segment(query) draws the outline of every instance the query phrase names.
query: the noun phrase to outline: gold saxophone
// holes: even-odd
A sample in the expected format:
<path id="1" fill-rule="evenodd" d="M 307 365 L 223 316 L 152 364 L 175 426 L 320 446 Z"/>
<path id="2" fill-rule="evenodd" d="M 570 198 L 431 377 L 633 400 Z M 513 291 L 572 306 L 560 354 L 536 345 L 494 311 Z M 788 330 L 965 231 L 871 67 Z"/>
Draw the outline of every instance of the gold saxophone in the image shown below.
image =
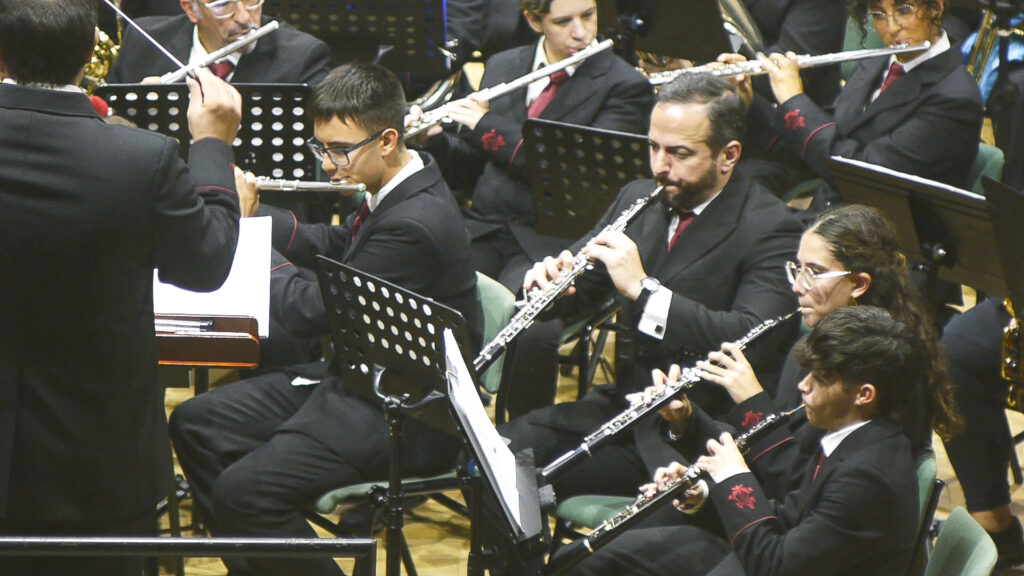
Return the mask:
<path id="1" fill-rule="evenodd" d="M 97 28 L 97 41 L 91 61 L 86 65 L 84 71 L 83 86 L 90 95 L 94 88 L 105 83 L 105 77 L 119 52 L 120 46 L 103 31 Z"/>
<path id="2" fill-rule="evenodd" d="M 1003 330 L 1001 377 L 1009 383 L 1006 403 L 1007 407 L 1014 410 L 1024 411 L 1024 389 L 1021 385 L 1022 381 L 1021 364 L 1021 336 L 1019 323 L 1010 299 L 1006 298 L 1004 302 L 1004 306 L 1011 316 L 1010 322 Z"/>

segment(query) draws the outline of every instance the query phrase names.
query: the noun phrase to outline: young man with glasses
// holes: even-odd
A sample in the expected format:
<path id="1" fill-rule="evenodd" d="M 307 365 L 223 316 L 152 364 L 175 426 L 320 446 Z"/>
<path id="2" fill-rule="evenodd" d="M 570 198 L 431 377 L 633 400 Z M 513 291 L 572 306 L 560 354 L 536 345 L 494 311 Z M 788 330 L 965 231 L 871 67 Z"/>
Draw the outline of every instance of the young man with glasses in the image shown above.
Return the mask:
<path id="1" fill-rule="evenodd" d="M 264 0 L 181 0 L 182 14 L 175 16 L 158 16 L 139 18 L 136 22 L 154 39 L 173 54 L 178 60 L 187 64 L 201 61 L 209 54 L 236 40 L 270 20 L 262 16 Z M 212 72 L 230 82 L 247 83 L 289 83 L 314 85 L 323 79 L 331 68 L 331 59 L 327 44 L 282 22 L 280 28 L 210 66 Z M 150 82 L 154 78 L 176 69 L 173 63 L 132 27 L 125 27 L 125 33 L 119 54 L 106 78 L 107 83 L 127 83 Z"/>
<path id="2" fill-rule="evenodd" d="M 327 335 L 329 325 L 319 285 L 313 274 L 315 256 L 321 254 L 461 311 L 478 342 L 481 313 L 474 271 L 470 265 L 468 236 L 456 205 L 432 157 L 406 149 L 402 136 L 406 106 L 402 87 L 391 72 L 372 64 L 349 64 L 332 71 L 316 91 L 308 107 L 315 124 L 315 147 L 322 152 L 322 168 L 332 180 L 364 184 L 367 190 L 362 215 L 351 214 L 342 225 L 297 224 L 291 214 L 265 206 L 260 211 L 275 218 L 271 281 L 271 317 L 303 337 Z M 171 434 L 181 464 L 212 534 L 227 536 L 316 537 L 303 512 L 328 488 L 387 478 L 387 427 L 382 408 L 352 392 L 350 379 L 329 374 L 326 361 L 267 373 L 209 392 L 182 404 L 171 414 Z M 460 440 L 410 418 L 404 425 L 403 472 L 412 475 L 436 473 L 453 467 Z M 231 574 L 342 574 L 333 560 L 282 560 L 226 558 Z"/>
<path id="3" fill-rule="evenodd" d="M 968 186 L 968 174 L 976 157 L 982 121 L 983 106 L 977 85 L 966 71 L 959 50 L 951 48 L 950 41 L 941 24 L 945 0 L 859 0 L 850 3 L 850 16 L 863 29 L 869 19 L 886 46 L 931 44 L 926 50 L 861 61 L 836 100 L 832 114 L 810 100 L 804 92 L 795 55 L 774 53 L 763 58 L 778 106 L 773 108 L 765 99 L 752 94 L 748 77 L 740 82 L 740 89 L 749 104 L 750 144 L 762 148 L 775 160 L 797 163 L 798 167 L 829 182 L 828 159 L 834 155 L 863 161 L 963 188 Z M 835 200 L 837 193 L 822 190 L 819 203 Z M 732 55 L 729 60 L 743 60 Z"/>

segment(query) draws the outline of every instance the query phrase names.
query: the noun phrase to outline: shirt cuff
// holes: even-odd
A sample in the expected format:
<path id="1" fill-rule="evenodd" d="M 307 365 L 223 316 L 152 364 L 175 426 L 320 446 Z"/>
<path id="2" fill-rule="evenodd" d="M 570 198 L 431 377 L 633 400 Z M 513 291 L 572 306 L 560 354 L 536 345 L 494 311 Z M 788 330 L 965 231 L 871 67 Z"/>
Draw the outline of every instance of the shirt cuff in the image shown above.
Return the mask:
<path id="1" fill-rule="evenodd" d="M 672 297 L 672 291 L 663 286 L 655 292 L 648 299 L 638 325 L 638 330 L 643 333 L 657 340 L 663 340 L 667 323 L 667 319 Z"/>
<path id="2" fill-rule="evenodd" d="M 751 472 L 747 467 L 736 467 L 724 470 L 723 470 L 716 474 L 710 474 L 713 481 L 717 484 L 719 484 L 736 475 Z"/>

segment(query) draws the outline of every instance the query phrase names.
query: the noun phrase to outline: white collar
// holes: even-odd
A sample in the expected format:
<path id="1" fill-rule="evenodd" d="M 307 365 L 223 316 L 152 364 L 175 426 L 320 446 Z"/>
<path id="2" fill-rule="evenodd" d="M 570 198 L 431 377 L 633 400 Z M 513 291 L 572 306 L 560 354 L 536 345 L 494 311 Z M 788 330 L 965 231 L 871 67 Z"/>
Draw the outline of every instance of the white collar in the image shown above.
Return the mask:
<path id="1" fill-rule="evenodd" d="M 193 26 L 192 42 L 192 46 L 189 58 L 188 64 L 195 64 L 204 61 L 207 57 L 209 53 L 204 47 L 199 37 L 197 26 Z M 239 61 L 242 56 L 242 50 L 238 50 L 226 56 L 218 61 L 230 61 L 233 66 L 237 67 Z M 247 53 L 254 49 L 257 41 L 247 47 Z M 231 74 L 227 77 L 230 78 Z"/>
<path id="2" fill-rule="evenodd" d="M 856 422 L 838 430 L 827 433 L 820 441 L 822 450 L 826 457 L 829 457 L 848 436 L 855 431 L 870 422 L 870 420 L 865 421 Z"/>
<path id="3" fill-rule="evenodd" d="M 84 90 L 78 86 L 69 84 L 65 85 L 42 84 L 38 83 L 30 83 L 22 84 L 11 78 L 4 78 L 1 83 L 32 88 L 52 90 L 56 91 L 77 93 L 84 94 Z"/>
<path id="4" fill-rule="evenodd" d="M 905 63 L 900 63 L 905 73 L 909 73 L 914 68 L 922 64 L 928 60 L 944 52 L 949 49 L 951 45 L 948 36 L 943 29 L 940 39 L 931 45 L 924 53 Z M 890 58 L 890 68 L 892 63 L 899 62 L 893 54 Z"/>
<path id="5" fill-rule="evenodd" d="M 395 189 L 400 184 L 417 172 L 426 166 L 419 154 L 411 150 L 406 150 L 410 157 L 406 165 L 387 182 L 377 193 L 371 194 L 367 194 L 366 200 L 368 208 L 372 213 L 380 204 L 388 193 Z"/>

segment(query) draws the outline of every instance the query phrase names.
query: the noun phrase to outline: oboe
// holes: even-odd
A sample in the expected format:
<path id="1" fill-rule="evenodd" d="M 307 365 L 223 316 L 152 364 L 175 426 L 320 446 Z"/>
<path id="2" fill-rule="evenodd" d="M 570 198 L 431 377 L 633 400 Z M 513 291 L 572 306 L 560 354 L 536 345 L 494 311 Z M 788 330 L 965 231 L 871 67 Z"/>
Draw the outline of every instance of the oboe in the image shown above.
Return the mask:
<path id="1" fill-rule="evenodd" d="M 698 368 L 688 367 L 683 369 L 679 378 L 668 383 L 661 392 L 653 396 L 649 405 L 642 402 L 635 403 L 615 417 L 604 424 L 596 431 L 586 437 L 578 447 L 564 454 L 543 468 L 540 473 L 539 485 L 549 484 L 559 475 L 581 460 L 589 456 L 598 448 L 617 434 L 631 427 L 647 414 L 658 411 L 681 392 L 688 389 L 701 380 Z M 769 319 L 754 327 L 744 336 L 734 343 L 741 351 L 753 341 L 771 329 L 783 324 L 798 312 L 799 308 L 788 314 Z"/>
<path id="2" fill-rule="evenodd" d="M 820 55 L 797 55 L 797 63 L 800 69 L 817 67 L 876 57 L 928 50 L 931 44 L 927 41 L 919 45 L 912 46 L 904 44 L 886 48 L 863 49 Z M 657 86 L 668 83 L 681 75 L 704 73 L 722 77 L 744 74 L 749 75 L 758 75 L 767 73 L 761 60 L 750 60 L 733 64 L 717 63 L 653 73 L 649 74 L 648 78 L 651 84 Z"/>
<path id="3" fill-rule="evenodd" d="M 666 502 L 670 502 L 679 494 L 693 487 L 705 473 L 696 465 L 691 465 L 684 473 L 661 489 L 650 495 L 642 494 L 621 512 L 596 528 L 580 541 L 573 543 L 571 548 L 556 556 L 557 562 L 551 562 L 546 566 L 545 575 L 556 576 L 561 574 L 638 522 L 649 515 Z M 752 444 L 768 433 L 789 422 L 805 408 L 803 404 L 791 410 L 770 415 L 742 435 L 736 437 L 735 442 L 741 453 L 745 455 Z"/>
<path id="4" fill-rule="evenodd" d="M 561 276 L 545 290 L 535 290 L 528 293 L 526 305 L 517 312 L 510 321 L 491 341 L 484 345 L 473 363 L 478 374 L 483 372 L 505 349 L 512 340 L 520 333 L 534 323 L 537 316 L 581 275 L 586 271 L 593 268 L 593 264 L 581 251 L 574 256 L 572 269 L 563 272 Z M 603 229 L 601 233 L 612 231 L 623 231 L 639 214 L 653 200 L 662 192 L 664 186 L 658 186 L 649 194 L 638 199 L 618 216 L 615 220 Z"/>
<path id="5" fill-rule="evenodd" d="M 496 85 L 476 92 L 477 97 L 488 101 L 511 92 L 580 62 L 596 54 L 611 48 L 613 41 L 609 39 L 594 45 L 589 46 L 567 58 L 539 69 L 514 80 Z M 443 105 L 425 113 L 418 119 L 405 126 L 404 138 L 409 138 L 419 134 L 442 122 L 451 122 L 447 105 Z"/>

